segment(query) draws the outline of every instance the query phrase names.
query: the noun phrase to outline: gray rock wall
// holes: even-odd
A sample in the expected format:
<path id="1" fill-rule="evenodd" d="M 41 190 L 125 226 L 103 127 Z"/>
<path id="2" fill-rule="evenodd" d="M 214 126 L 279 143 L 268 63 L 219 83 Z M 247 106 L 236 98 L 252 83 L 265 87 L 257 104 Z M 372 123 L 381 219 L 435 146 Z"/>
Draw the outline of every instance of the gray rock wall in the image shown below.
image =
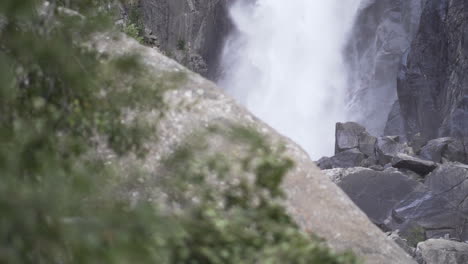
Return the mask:
<path id="1" fill-rule="evenodd" d="M 224 37 L 227 36 L 231 26 L 227 9 L 228 0 L 140 0 L 140 10 L 145 27 L 149 29 L 158 37 L 161 48 L 166 54 L 183 64 L 192 70 L 212 79 L 216 79 L 219 61 L 218 58 L 224 43 Z"/>
<path id="2" fill-rule="evenodd" d="M 468 20 L 467 7 L 468 3 L 464 0 L 428 0 L 423 11 L 420 27 L 399 75 L 398 84 L 398 96 L 406 132 L 410 138 L 419 133 L 428 140 L 441 136 L 468 137 L 468 80 L 465 76 L 468 69 L 467 57 L 468 53 L 468 43 L 466 39 L 468 35 Z"/>
<path id="3" fill-rule="evenodd" d="M 350 73 L 350 87 L 348 91 L 348 111 L 350 119 L 364 125 L 372 135 L 382 135 L 388 115 L 396 98 L 396 80 L 402 55 L 407 51 L 418 27 L 422 6 L 424 0 L 371 0 L 363 1 L 354 26 L 346 52 L 347 62 Z"/>

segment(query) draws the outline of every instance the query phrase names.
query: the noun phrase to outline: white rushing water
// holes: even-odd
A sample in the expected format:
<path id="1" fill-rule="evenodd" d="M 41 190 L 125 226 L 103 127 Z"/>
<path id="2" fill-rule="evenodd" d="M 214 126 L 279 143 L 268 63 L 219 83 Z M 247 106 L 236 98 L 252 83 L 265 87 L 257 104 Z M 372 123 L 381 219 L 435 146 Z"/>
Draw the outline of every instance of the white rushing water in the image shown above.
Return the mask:
<path id="1" fill-rule="evenodd" d="M 359 5 L 360 0 L 259 0 L 255 1 L 239 0 L 231 8 L 231 15 L 237 30 L 226 43 L 223 55 L 224 76 L 218 83 L 256 115 L 283 134 L 300 144 L 314 158 L 333 154 L 335 123 L 345 119 L 345 105 L 344 101 L 347 77 L 343 61 L 343 48 Z"/>

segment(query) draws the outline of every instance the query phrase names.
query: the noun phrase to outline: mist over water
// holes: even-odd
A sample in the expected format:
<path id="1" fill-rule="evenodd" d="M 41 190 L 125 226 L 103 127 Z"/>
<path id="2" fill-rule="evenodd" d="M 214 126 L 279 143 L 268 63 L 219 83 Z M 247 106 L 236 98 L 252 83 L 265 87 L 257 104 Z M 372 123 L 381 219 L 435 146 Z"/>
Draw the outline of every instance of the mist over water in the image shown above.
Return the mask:
<path id="1" fill-rule="evenodd" d="M 237 31 L 231 35 L 226 43 L 222 59 L 225 76 L 218 83 L 257 116 L 284 135 L 289 137 L 302 146 L 314 158 L 333 154 L 335 122 L 345 121 L 347 115 L 345 101 L 347 76 L 342 52 L 359 5 L 360 0 L 265 0 L 249 1 L 241 0 L 232 6 L 230 12 Z"/>

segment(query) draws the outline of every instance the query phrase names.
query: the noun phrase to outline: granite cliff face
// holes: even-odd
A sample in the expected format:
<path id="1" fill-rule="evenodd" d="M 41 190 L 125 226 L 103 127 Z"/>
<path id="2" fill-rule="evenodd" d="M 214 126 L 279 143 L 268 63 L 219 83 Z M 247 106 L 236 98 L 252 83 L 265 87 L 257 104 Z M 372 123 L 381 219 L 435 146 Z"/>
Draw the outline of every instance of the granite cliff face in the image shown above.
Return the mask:
<path id="1" fill-rule="evenodd" d="M 460 138 L 468 136 L 468 82 L 466 75 L 468 68 L 467 56 L 468 52 L 468 44 L 465 40 L 468 36 L 468 27 L 467 2 L 463 0 L 429 0 L 425 6 L 418 32 L 411 46 L 411 50 L 403 60 L 398 80 L 398 97 L 406 134 L 410 139 L 418 134 L 427 140 L 441 136 L 451 136 Z"/>
<path id="2" fill-rule="evenodd" d="M 160 49 L 170 56 L 190 69 L 211 79 L 215 79 L 218 73 L 219 65 L 219 56 L 226 37 L 231 27 L 227 8 L 229 0 L 140 0 L 139 5 L 139 9 L 145 28 L 157 37 Z"/>
<path id="3" fill-rule="evenodd" d="M 371 0 L 361 2 L 361 7 L 355 22 L 346 51 L 347 62 L 350 73 L 350 87 L 348 91 L 348 112 L 349 118 L 362 124 L 373 134 L 383 134 L 385 122 L 396 98 L 396 80 L 402 55 L 407 51 L 417 30 L 423 2 L 422 0 Z"/>

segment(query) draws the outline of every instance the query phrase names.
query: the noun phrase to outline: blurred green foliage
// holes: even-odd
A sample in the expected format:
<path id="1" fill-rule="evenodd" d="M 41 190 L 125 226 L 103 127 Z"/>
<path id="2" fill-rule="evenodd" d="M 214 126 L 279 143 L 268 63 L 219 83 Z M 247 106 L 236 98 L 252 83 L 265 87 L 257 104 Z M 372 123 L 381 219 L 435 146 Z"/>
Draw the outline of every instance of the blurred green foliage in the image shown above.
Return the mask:
<path id="1" fill-rule="evenodd" d="M 128 0 L 124 2 L 127 13 L 127 19 L 126 23 L 123 28 L 124 33 L 133 38 L 134 38 L 142 44 L 144 44 L 144 26 L 143 21 L 141 16 L 140 5 L 139 0 Z"/>
<path id="2" fill-rule="evenodd" d="M 177 46 L 176 44 L 178 50 L 184 51 L 186 48 L 186 44 L 185 40 L 181 39 L 180 38 L 177 42 Z"/>
<path id="3" fill-rule="evenodd" d="M 238 170 L 230 156 L 206 152 L 206 145 L 187 144 L 167 160 L 162 182 L 154 181 L 169 194 L 168 203 L 178 205 L 179 210 L 167 210 L 167 206 L 144 200 L 133 202 L 115 194 L 122 171 L 96 154 L 97 146 L 103 144 L 121 157 L 135 152 L 140 158 L 146 155 L 145 141 L 157 139 L 152 136 L 156 130 L 139 118 L 128 118 L 127 111 L 164 110 L 162 94 L 166 88 L 164 81 L 151 79 L 135 55 L 116 58 L 98 53 L 87 44 L 96 32 L 112 31 L 112 23 L 108 16 L 109 1 L 85 0 L 65 0 L 49 1 L 49 6 L 38 0 L 1 0 L 0 6 L 0 263 L 277 263 L 356 263 L 351 254 L 333 255 L 319 240 L 302 234 L 286 213 L 280 202 L 282 195 L 279 186 L 284 175 L 292 165 L 291 161 L 282 155 L 280 150 L 272 150 L 261 136 L 246 128 L 212 129 L 211 133 L 219 135 L 234 143 L 246 146 L 247 152 L 237 160 Z M 222 189 L 214 183 L 227 180 L 228 184 Z"/>
<path id="4" fill-rule="evenodd" d="M 129 36 L 135 39 L 140 43 L 142 43 L 144 42 L 144 38 L 140 35 L 140 31 L 135 24 L 128 24 L 124 26 L 123 31 L 125 33 Z"/>

